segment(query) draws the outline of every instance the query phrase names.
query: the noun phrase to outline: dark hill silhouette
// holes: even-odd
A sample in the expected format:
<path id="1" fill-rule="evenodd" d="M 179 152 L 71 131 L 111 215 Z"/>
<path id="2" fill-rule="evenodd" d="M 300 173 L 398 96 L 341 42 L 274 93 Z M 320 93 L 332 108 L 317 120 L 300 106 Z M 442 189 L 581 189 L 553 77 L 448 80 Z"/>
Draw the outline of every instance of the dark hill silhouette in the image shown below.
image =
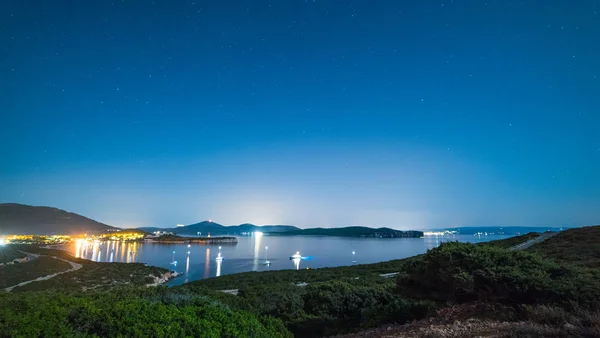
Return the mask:
<path id="1" fill-rule="evenodd" d="M 209 234 L 214 235 L 233 235 L 248 232 L 260 231 L 267 233 L 277 233 L 291 231 L 296 231 L 301 230 L 297 227 L 286 225 L 269 225 L 259 226 L 247 223 L 239 225 L 226 226 L 210 221 L 201 222 L 181 227 L 168 228 L 143 227 L 138 229 L 146 232 L 163 231 L 172 232 L 178 234 L 192 235 L 201 232 L 203 236 Z"/>
<path id="2" fill-rule="evenodd" d="M 348 226 L 350 227 L 332 228 L 312 228 L 282 233 L 282 235 L 294 235 L 317 236 L 329 236 L 352 237 L 365 237 L 388 238 L 417 237 L 423 236 L 423 232 L 419 231 L 403 231 L 386 228 L 373 228 L 361 226 Z"/>
<path id="3" fill-rule="evenodd" d="M 78 214 L 55 208 L 42 206 L 34 206 L 11 203 L 0 204 L 0 234 L 36 234 L 41 235 L 64 234 L 99 233 L 109 230 L 113 230 L 117 228 L 101 223 Z"/>

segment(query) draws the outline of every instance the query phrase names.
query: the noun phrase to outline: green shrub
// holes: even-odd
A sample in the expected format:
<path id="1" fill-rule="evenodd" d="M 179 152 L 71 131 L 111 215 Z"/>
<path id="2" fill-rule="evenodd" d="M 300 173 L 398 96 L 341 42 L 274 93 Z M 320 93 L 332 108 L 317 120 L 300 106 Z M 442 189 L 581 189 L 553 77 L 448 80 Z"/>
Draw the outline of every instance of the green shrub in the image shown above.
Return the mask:
<path id="1" fill-rule="evenodd" d="M 596 308 L 600 299 L 600 286 L 598 280 L 598 271 L 566 267 L 552 261 L 527 252 L 507 250 L 490 246 L 482 246 L 453 242 L 444 244 L 413 260 L 407 261 L 404 271 L 397 279 L 398 291 L 406 296 L 443 301 L 464 302 L 476 300 L 518 304 L 549 303 L 561 303 L 566 306 L 573 301 L 586 308 Z"/>
<path id="2" fill-rule="evenodd" d="M 0 294 L 0 336 L 87 336 L 91 335 L 102 336 L 191 336 L 214 337 L 292 337 L 278 319 L 263 317 L 259 318 L 247 312 L 234 310 L 213 300 L 188 294 L 182 294 L 166 288 L 145 288 L 143 289 L 123 289 L 112 292 L 63 293 L 33 292 L 18 294 Z"/>

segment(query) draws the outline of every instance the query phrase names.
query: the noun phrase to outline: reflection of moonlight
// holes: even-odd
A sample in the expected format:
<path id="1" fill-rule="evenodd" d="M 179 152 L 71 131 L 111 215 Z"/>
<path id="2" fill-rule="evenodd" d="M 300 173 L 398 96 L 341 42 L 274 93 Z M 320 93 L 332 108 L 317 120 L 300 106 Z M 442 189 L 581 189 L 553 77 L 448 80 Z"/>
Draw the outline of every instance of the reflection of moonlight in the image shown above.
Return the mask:
<path id="1" fill-rule="evenodd" d="M 217 266 L 216 277 L 219 277 L 221 274 L 221 268 L 222 260 L 216 260 L 217 264 L 216 262 Z"/>
<path id="2" fill-rule="evenodd" d="M 295 269 L 298 270 L 299 270 L 299 266 L 301 259 L 302 258 L 294 258 L 293 260 Z"/>
<path id="3" fill-rule="evenodd" d="M 189 280 L 189 270 L 190 258 L 189 253 L 186 260 L 186 277 L 185 282 L 186 284 Z"/>
<path id="4" fill-rule="evenodd" d="M 254 261 L 253 270 L 258 270 L 259 259 L 261 243 L 261 240 L 263 236 L 263 234 L 264 233 L 256 231 L 258 232 L 254 232 Z"/>

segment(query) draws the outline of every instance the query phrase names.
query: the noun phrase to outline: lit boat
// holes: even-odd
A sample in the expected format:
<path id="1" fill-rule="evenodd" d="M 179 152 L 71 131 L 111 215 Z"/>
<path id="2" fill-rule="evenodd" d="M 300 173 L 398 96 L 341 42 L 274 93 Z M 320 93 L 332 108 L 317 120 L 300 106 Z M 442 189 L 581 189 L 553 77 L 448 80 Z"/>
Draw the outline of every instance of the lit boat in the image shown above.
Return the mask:
<path id="1" fill-rule="evenodd" d="M 222 261 L 224 259 L 223 255 L 222 257 L 220 252 L 216 258 L 216 261 Z"/>
<path id="2" fill-rule="evenodd" d="M 290 257 L 291 260 L 296 259 L 301 259 L 302 257 L 299 252 L 297 252 Z"/>
<path id="3" fill-rule="evenodd" d="M 268 246 L 266 246 L 265 249 L 265 263 L 264 261 L 263 265 L 267 265 L 267 266 L 271 264 L 271 263 L 268 259 Z M 263 234 L 261 233 L 260 233 L 261 235 Z"/>

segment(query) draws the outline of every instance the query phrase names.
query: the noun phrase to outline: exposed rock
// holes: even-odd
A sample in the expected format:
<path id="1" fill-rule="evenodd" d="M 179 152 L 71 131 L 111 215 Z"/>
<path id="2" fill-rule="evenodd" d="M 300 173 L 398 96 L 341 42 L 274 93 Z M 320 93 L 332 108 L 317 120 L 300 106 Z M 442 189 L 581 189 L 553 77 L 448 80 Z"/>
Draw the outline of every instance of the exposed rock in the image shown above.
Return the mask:
<path id="1" fill-rule="evenodd" d="M 151 274 L 148 276 L 154 278 L 154 282 L 146 285 L 146 286 L 150 287 L 151 286 L 157 286 L 165 283 L 174 278 L 179 276 L 180 275 L 178 272 L 174 271 L 172 272 L 170 271 L 165 273 L 160 276 L 156 276 Z"/>

